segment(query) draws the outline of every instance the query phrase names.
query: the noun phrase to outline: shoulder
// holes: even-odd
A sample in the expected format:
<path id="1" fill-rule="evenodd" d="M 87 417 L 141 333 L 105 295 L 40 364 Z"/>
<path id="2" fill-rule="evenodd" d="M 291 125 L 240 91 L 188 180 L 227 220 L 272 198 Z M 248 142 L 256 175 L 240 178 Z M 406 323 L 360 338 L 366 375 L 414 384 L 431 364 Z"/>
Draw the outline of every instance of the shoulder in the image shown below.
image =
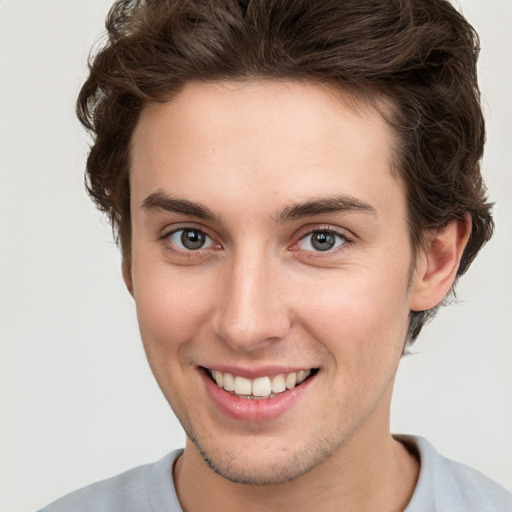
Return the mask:
<path id="1" fill-rule="evenodd" d="M 63 497 L 38 512 L 75 512 L 87 510 L 93 510 L 97 512 L 142 512 L 163 509 L 172 512 L 181 512 L 177 499 L 172 478 L 172 466 L 183 450 L 178 450 L 170 453 L 156 463 L 140 466 L 108 479 L 95 483 L 71 493 Z"/>
<path id="2" fill-rule="evenodd" d="M 449 459 L 439 454 L 428 441 L 420 437 L 412 436 L 394 436 L 410 449 L 418 453 L 421 463 L 420 475 L 412 498 L 405 512 L 421 512 L 431 511 L 440 512 L 454 512 L 458 511 L 471 512 L 512 512 L 512 493 L 476 470 L 464 464 Z"/>

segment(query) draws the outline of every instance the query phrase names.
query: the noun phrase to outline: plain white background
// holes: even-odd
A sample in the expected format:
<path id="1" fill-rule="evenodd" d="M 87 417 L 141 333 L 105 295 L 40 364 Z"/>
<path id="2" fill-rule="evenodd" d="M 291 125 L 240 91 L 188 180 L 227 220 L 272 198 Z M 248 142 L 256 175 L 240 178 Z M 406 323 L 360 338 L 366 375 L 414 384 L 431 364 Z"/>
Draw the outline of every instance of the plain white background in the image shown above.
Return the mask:
<path id="1" fill-rule="evenodd" d="M 172 449 L 183 445 L 184 435 L 152 378 L 140 343 L 132 300 L 124 289 L 119 270 L 119 257 L 108 227 L 84 194 L 82 176 L 88 141 L 74 117 L 74 99 L 86 72 L 86 55 L 100 32 L 110 0 L 0 0 L 0 237 L 0 301 L 0 512 L 22 512 L 33 510 L 71 490 L 145 462 L 156 460 Z M 393 408 L 392 431 L 425 435 L 442 453 L 476 467 L 508 487 L 512 487 L 512 315 L 510 256 L 512 252 L 511 92 L 512 72 L 512 0 L 461 0 L 460 5 L 482 37 L 481 82 L 488 122 L 488 146 L 483 168 L 495 207 L 497 232 L 458 288 L 460 302 L 444 309 L 418 342 L 415 355 L 402 360 Z"/>

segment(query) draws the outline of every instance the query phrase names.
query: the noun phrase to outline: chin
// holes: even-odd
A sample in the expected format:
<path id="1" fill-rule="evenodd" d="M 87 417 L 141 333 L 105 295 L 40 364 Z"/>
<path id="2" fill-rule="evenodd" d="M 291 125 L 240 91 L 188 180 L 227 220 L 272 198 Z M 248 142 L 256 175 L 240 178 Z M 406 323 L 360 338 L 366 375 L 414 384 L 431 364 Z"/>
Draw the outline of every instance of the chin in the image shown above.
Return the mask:
<path id="1" fill-rule="evenodd" d="M 298 447 L 292 452 L 282 448 L 269 446 L 265 449 L 252 449 L 247 452 L 239 447 L 235 447 L 231 450 L 227 449 L 221 451 L 217 449 L 210 450 L 204 447 L 196 438 L 189 436 L 204 461 L 215 473 L 229 481 L 239 484 L 260 486 L 281 484 L 295 480 L 317 467 L 332 455 L 337 450 L 326 439 L 314 446 L 304 446 Z"/>

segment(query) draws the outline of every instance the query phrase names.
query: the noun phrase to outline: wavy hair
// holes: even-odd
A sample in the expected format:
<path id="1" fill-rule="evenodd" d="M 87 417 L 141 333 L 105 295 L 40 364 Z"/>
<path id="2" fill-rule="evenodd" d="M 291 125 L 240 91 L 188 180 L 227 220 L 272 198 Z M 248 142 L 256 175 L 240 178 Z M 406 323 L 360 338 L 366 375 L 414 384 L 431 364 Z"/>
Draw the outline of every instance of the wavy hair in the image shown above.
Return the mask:
<path id="1" fill-rule="evenodd" d="M 421 248 L 426 231 L 441 229 L 451 222 L 471 215 L 472 230 L 458 269 L 458 277 L 465 272 L 480 249 L 492 235 L 493 223 L 480 170 L 485 134 L 476 70 L 479 42 L 475 29 L 446 0 L 120 0 L 112 6 L 106 21 L 106 37 L 100 49 L 89 60 L 89 75 L 80 92 L 77 104 L 78 117 L 93 137 L 86 169 L 87 190 L 99 209 L 107 214 L 125 258 L 129 261 L 131 241 L 129 169 L 131 139 L 141 111 L 148 102 L 169 100 L 189 81 L 237 80 L 251 78 L 295 80 L 327 84 L 350 91 L 374 104 L 381 98 L 393 107 L 388 119 L 398 136 L 394 168 L 405 185 L 410 236 L 413 249 Z M 412 343 L 435 310 L 411 312 L 408 341 Z"/>

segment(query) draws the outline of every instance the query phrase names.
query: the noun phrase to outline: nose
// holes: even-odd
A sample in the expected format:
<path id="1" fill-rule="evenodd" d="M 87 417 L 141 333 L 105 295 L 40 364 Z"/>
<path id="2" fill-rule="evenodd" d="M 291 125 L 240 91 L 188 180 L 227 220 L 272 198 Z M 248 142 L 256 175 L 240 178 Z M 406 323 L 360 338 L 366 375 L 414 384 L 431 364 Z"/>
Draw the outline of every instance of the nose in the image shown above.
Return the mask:
<path id="1" fill-rule="evenodd" d="M 270 343 L 274 343 L 284 337 L 290 329 L 291 323 L 290 315 L 282 293 L 282 278 L 276 264 L 263 254 L 257 255 L 244 253 L 234 258 L 224 271 L 220 279 L 218 300 L 212 322 L 213 328 L 218 336 L 233 349 L 247 351 L 255 351 Z"/>

